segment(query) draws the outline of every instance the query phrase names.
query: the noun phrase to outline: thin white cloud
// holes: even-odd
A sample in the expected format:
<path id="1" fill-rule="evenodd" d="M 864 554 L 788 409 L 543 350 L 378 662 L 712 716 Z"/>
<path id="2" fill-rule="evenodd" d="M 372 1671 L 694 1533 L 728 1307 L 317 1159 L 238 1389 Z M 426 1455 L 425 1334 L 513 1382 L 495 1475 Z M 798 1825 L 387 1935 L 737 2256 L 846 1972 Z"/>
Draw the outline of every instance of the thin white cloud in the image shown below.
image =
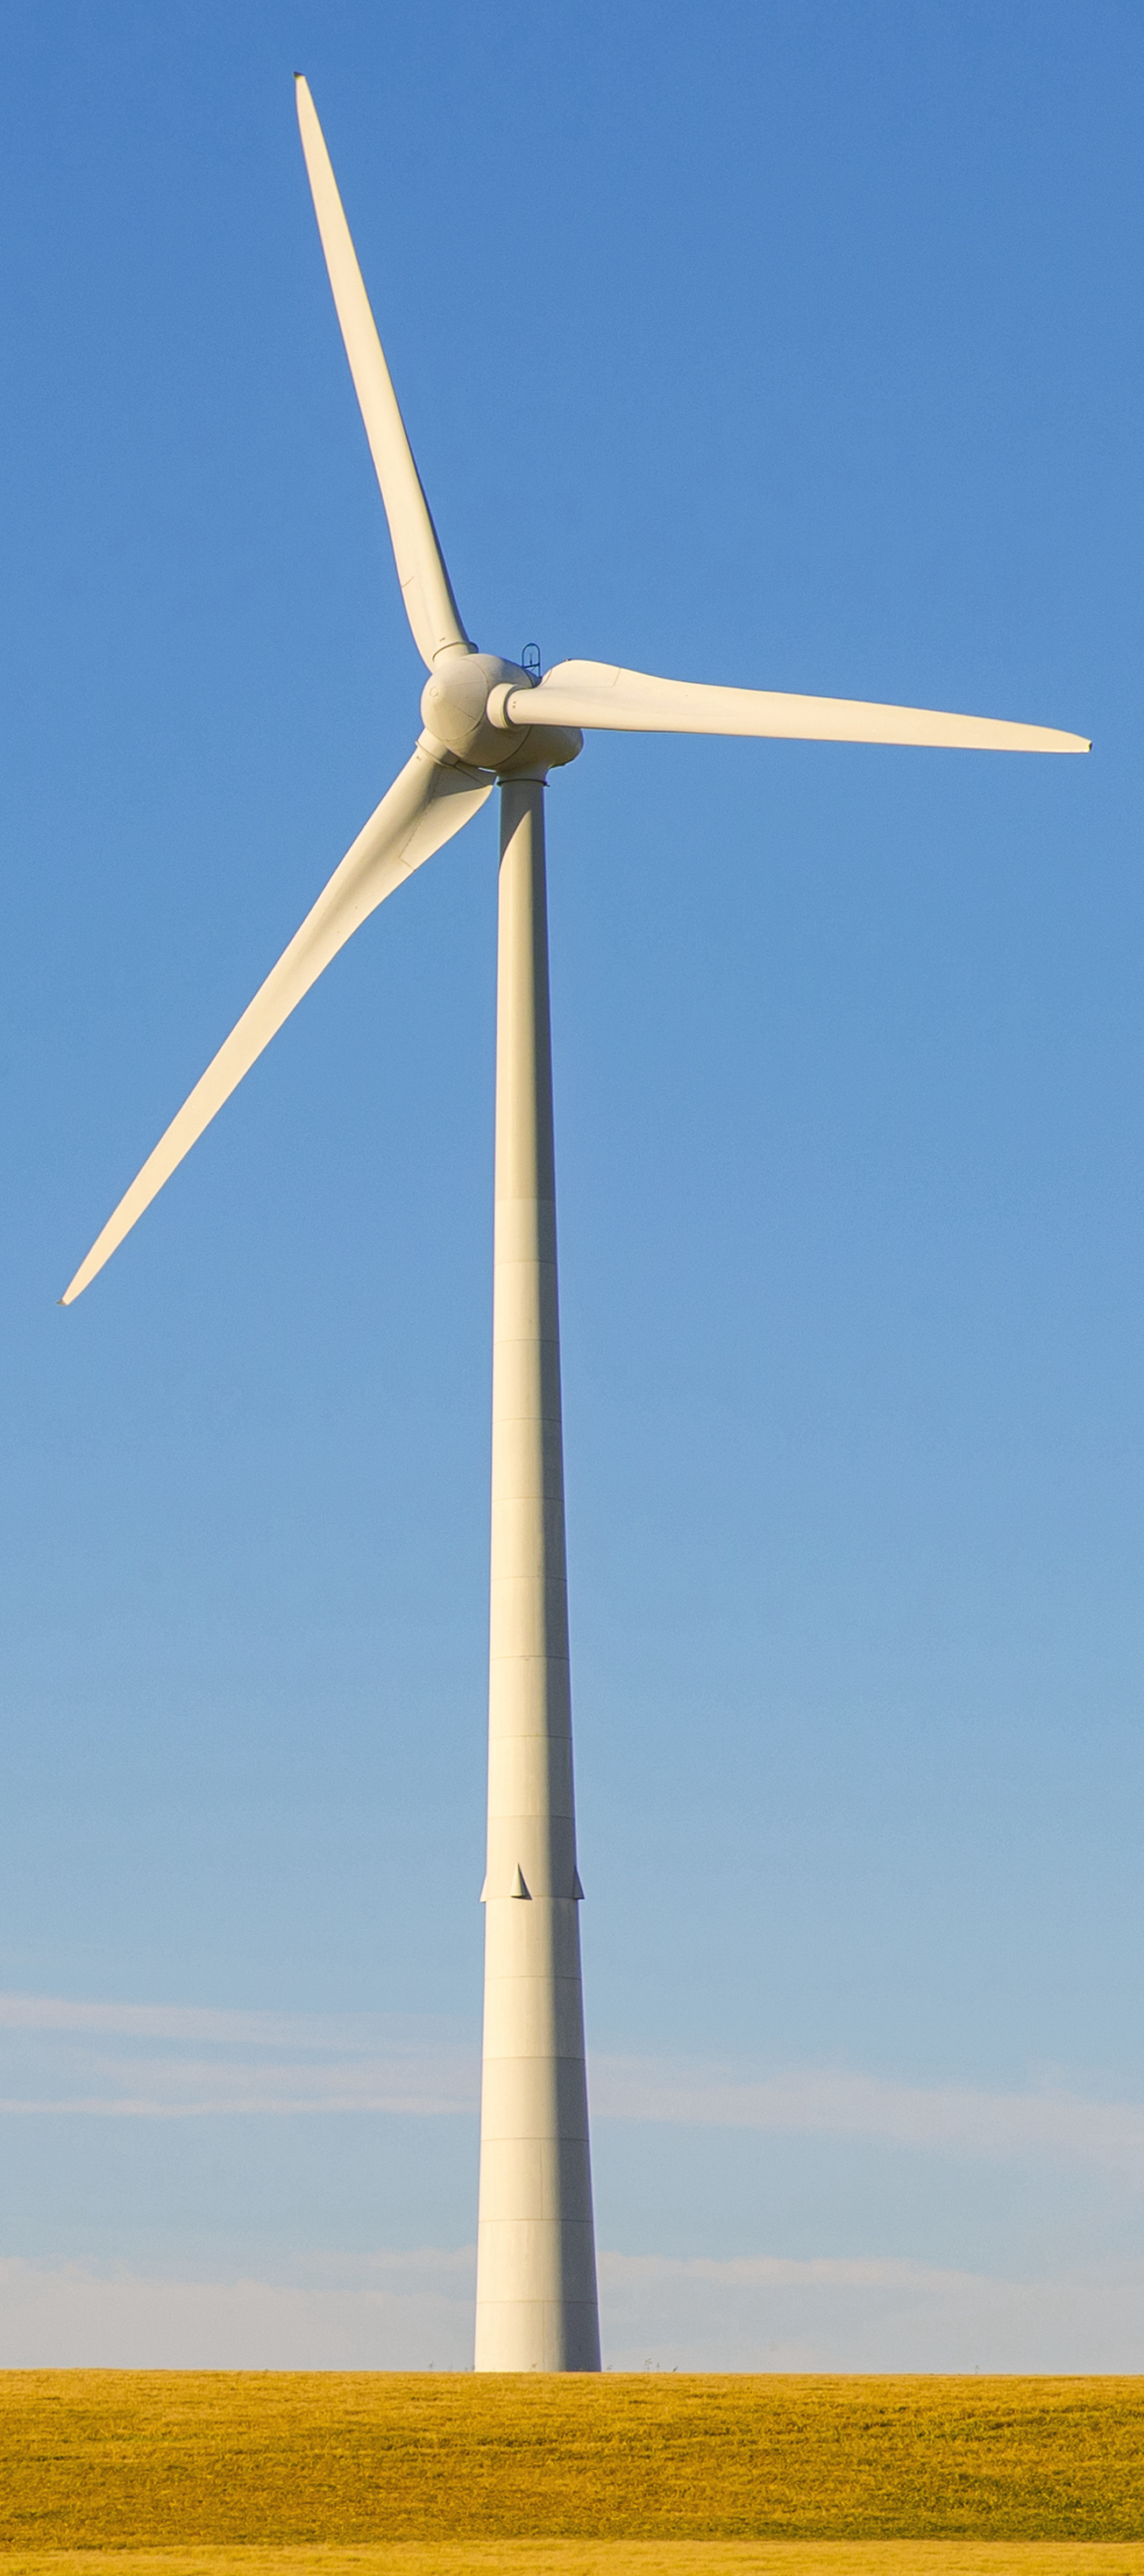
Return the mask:
<path id="1" fill-rule="evenodd" d="M 475 2048 L 457 2044 L 454 2025 L 380 2016 L 312 2016 L 161 2005 L 112 2004 L 8 1993 L 0 1997 L 0 2032 L 9 2034 L 4 2054 L 9 2071 L 0 2106 L 8 2115 L 162 2119 L 247 2114 L 286 2116 L 320 2112 L 436 2116 L 472 2112 L 477 2104 L 479 2067 Z"/>
<path id="2" fill-rule="evenodd" d="M 32 2034 L 70 2034 L 182 2043 L 367 2052 L 405 2035 L 411 2045 L 424 2038 L 427 2025 L 379 2015 L 311 2016 L 278 2012 L 250 2012 L 221 2008 L 98 2002 L 6 1992 L 0 1994 L 0 2029 Z"/>
<path id="3" fill-rule="evenodd" d="M 1144 2262 L 1069 2268 L 1046 2278 L 1018 2280 L 890 2260 L 742 2258 L 722 2262 L 604 2253 L 599 2266 L 610 2366 L 742 2370 L 1138 2372 L 1144 2364 Z"/>
<path id="4" fill-rule="evenodd" d="M 479 2069 L 475 2053 L 445 2049 L 417 2056 L 298 2062 L 217 2060 L 175 2057 L 162 2060 L 114 2059 L 86 2060 L 86 2071 L 101 2078 L 98 2090 L 0 2098 L 0 2112 L 26 2116 L 50 2114 L 111 2117 L 168 2118 L 232 2115 L 295 2116 L 308 2113 L 441 2116 L 472 2112 L 477 2108 Z"/>
<path id="5" fill-rule="evenodd" d="M 103 2004 L 7 1994 L 0 2001 L 8 2071 L 0 2106 L 8 2115 L 150 2119 L 302 2115 L 472 2116 L 478 2104 L 479 2069 L 476 2045 L 459 2042 L 454 2025 L 388 2021 L 379 2016 L 291 2016 L 170 2006 Z M 1093 2099 L 1059 2084 L 1020 2091 L 904 2082 L 840 2070 L 806 2068 L 772 2071 L 694 2061 L 600 2055 L 589 2066 L 595 2119 L 865 2140 L 973 2159 L 1053 2158 L 1100 2165 L 1144 2178 L 1144 2104 Z"/>
<path id="6" fill-rule="evenodd" d="M 476 2103 L 397 2089 L 390 2093 L 378 2086 L 367 2095 L 337 2092 L 307 2097 L 296 2092 L 282 2096 L 241 2088 L 224 2098 L 217 2094 L 184 2101 L 139 2095 L 0 2098 L 0 2117 L 88 2117 L 106 2119 L 201 2119 L 225 2113 L 233 2116 L 296 2117 L 311 2114 L 343 2115 L 356 2112 L 394 2116 L 441 2116 L 473 2111 Z"/>
<path id="7" fill-rule="evenodd" d="M 790 2288 L 860 2290 L 892 2288 L 944 2293 L 974 2277 L 950 2268 L 927 2266 L 898 2258 L 866 2257 L 811 2257 L 743 2256 L 728 2258 L 602 2254 L 599 2259 L 610 2286 L 705 2284 L 721 2290 Z"/>
<path id="8" fill-rule="evenodd" d="M 758 2077 L 725 2067 L 612 2057 L 592 2062 L 593 2112 L 605 2118 L 875 2139 L 918 2148 L 989 2157 L 1048 2151 L 1076 2159 L 1144 2168 L 1144 2104 L 1103 2102 L 1057 2087 L 1018 2092 L 943 2085 L 927 2087 L 846 2072 L 802 2068 Z"/>
<path id="9" fill-rule="evenodd" d="M 1144 2263 L 1082 2267 L 1022 2281 L 877 2258 L 691 2260 L 604 2252 L 599 2261 L 606 2364 L 621 2369 L 1018 2371 L 1138 2373 L 1144 2365 Z M 127 2269 L 0 2260 L 0 2367 L 303 2368 L 468 2368 L 472 2355 L 474 2259 L 472 2247 L 309 2257 L 287 2279 L 160 2277 Z"/>
<path id="10" fill-rule="evenodd" d="M 472 2363 L 473 2265 L 471 2248 L 454 2255 L 431 2249 L 426 2254 L 382 2255 L 353 2265 L 355 2276 L 346 2286 L 240 2278 L 228 2281 L 149 2277 L 121 2267 L 100 2272 L 80 2265 L 53 2266 L 25 2261 L 0 2261 L 0 2367 L 247 2368 L 466 2368 Z"/>

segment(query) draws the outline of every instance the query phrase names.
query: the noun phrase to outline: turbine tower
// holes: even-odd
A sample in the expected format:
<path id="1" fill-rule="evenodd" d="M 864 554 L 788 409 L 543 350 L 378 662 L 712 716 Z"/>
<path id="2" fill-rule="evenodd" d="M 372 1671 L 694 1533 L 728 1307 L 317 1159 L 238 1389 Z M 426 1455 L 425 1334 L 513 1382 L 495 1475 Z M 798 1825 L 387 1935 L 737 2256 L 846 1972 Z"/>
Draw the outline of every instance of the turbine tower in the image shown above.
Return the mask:
<path id="1" fill-rule="evenodd" d="M 589 661 L 566 661 L 543 677 L 475 648 L 462 622 L 401 418 L 310 92 L 300 77 L 296 97 L 303 149 L 332 293 L 386 513 L 406 615 L 429 676 L 420 700 L 424 728 L 411 758 L 343 859 L 299 930 L 120 1202 L 64 1294 L 66 1306 L 89 1284 L 318 976 L 368 915 L 457 832 L 500 784 L 488 1814 L 476 2368 L 484 2371 L 600 2369 L 581 1985 L 566 1580 L 544 829 L 545 779 L 583 749 L 583 729 L 703 733 L 1040 752 L 1087 751 L 1077 735 L 1007 722 L 858 702 L 675 682 Z"/>

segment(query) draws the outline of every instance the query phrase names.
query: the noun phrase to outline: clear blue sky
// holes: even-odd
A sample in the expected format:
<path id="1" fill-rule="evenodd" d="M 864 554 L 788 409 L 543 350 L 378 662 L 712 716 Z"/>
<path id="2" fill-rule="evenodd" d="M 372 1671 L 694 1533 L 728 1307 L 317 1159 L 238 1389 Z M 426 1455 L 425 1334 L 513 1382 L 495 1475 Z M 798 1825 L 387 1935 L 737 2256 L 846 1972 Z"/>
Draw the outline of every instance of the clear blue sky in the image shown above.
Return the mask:
<path id="1" fill-rule="evenodd" d="M 583 0 L 509 18 L 435 8 L 168 1 L 11 7 L 4 22 L 3 760 L 6 878 L 3 1797 L 0 1890 L 6 2118 L 1 2240 L 19 2318 L 1 2358 L 464 2358 L 480 2023 L 496 823 L 491 810 L 372 920 L 286 1029 L 108 1270 L 72 1312 L 54 1302 L 114 1202 L 404 759 L 418 726 L 419 671 L 325 281 L 294 121 L 291 72 L 307 71 L 470 632 L 686 677 L 968 709 L 1074 728 L 1096 738 L 1089 761 L 745 744 L 591 739 L 548 800 L 581 1874 L 610 2357 L 1143 2366 L 1141 204 L 1144 23 L 1130 6 L 717 1 L 702 11 Z M 259 2107 L 343 2097 L 347 2049 L 373 2104 L 405 2052 L 420 2110 Z"/>

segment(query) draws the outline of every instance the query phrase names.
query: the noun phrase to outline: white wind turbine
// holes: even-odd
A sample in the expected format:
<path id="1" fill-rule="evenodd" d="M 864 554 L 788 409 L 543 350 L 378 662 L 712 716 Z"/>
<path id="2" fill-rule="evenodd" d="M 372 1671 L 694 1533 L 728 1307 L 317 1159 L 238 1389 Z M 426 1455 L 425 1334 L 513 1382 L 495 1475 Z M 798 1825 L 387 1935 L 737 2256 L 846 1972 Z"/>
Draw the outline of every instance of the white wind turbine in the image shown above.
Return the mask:
<path id="1" fill-rule="evenodd" d="M 494 1330 L 488 1824 L 476 2368 L 487 2370 L 598 2370 L 600 2358 L 583 2036 L 567 1618 L 543 806 L 546 775 L 580 753 L 584 729 L 696 733 L 1040 752 L 1082 752 L 1090 746 L 1075 734 L 956 714 L 670 681 L 591 661 L 563 662 L 542 678 L 473 646 L 465 632 L 401 418 L 310 92 L 299 77 L 297 103 L 303 148 L 330 284 L 386 512 L 406 614 L 429 675 L 420 701 L 424 727 L 412 756 L 326 885 L 306 920 L 133 1182 L 65 1292 L 66 1306 L 89 1284 L 312 984 L 369 914 L 501 789 L 496 1087 Z"/>

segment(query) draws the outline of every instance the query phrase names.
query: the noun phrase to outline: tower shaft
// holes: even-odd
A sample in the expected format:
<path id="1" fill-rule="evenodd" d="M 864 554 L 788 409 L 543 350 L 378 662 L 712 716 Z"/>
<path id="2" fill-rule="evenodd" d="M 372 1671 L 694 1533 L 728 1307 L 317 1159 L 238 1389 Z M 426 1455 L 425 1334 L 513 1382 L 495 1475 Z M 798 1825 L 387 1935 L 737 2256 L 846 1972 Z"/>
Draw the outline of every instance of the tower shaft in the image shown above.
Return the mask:
<path id="1" fill-rule="evenodd" d="M 586 2092 L 573 1787 L 558 1312 L 543 778 L 502 783 L 498 961 L 488 1831 L 485 1901 L 485 1981 L 476 2344 L 477 2370 L 599 2370 L 600 2354 Z"/>

